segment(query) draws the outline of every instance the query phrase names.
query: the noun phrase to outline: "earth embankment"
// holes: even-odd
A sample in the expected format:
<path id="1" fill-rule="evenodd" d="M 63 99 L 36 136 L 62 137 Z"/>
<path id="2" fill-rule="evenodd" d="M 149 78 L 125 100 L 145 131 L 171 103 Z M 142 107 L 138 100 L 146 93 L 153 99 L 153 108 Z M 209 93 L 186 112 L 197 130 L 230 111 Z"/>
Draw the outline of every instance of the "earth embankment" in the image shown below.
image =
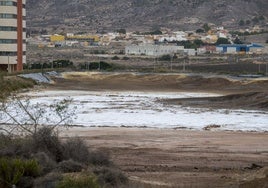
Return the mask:
<path id="1" fill-rule="evenodd" d="M 50 87 L 54 89 L 80 90 L 95 91 L 135 91 L 144 92 L 148 91 L 163 92 L 196 92 L 217 93 L 224 96 L 218 97 L 189 98 L 185 99 L 171 99 L 160 101 L 165 103 L 196 107 L 215 108 L 251 109 L 264 110 L 268 110 L 268 78 L 256 79 L 245 79 L 223 76 L 180 74 L 153 74 L 131 73 L 100 73 L 78 72 L 72 72 L 68 73 L 64 73 L 62 77 L 54 78 L 56 84 Z"/>

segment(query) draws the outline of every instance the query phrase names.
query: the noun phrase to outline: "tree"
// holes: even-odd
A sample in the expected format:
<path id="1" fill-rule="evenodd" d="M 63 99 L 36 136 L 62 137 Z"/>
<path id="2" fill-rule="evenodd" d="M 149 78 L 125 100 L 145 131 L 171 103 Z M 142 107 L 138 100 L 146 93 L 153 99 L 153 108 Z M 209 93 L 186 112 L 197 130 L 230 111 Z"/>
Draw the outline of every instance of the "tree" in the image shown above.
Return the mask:
<path id="1" fill-rule="evenodd" d="M 194 44 L 198 47 L 202 46 L 203 44 L 204 46 L 204 42 L 203 41 L 199 39 L 195 39 L 194 42 Z"/>
<path id="2" fill-rule="evenodd" d="M 203 29 L 207 32 L 211 29 L 207 23 L 203 25 Z"/>
<path id="3" fill-rule="evenodd" d="M 20 134 L 22 133 L 28 135 L 35 135 L 39 129 L 46 127 L 51 130 L 55 129 L 59 126 L 68 126 L 70 125 L 75 114 L 75 108 L 71 109 L 69 107 L 72 101 L 71 99 L 64 99 L 59 101 L 55 101 L 51 104 L 42 104 L 38 102 L 34 102 L 29 99 L 31 98 L 24 98 L 16 96 L 12 96 L 9 100 L 3 101 L 0 105 L 0 131 L 12 135 Z"/>
<path id="4" fill-rule="evenodd" d="M 160 56 L 158 60 L 161 61 L 170 61 L 171 59 L 171 55 L 167 55 L 169 54 L 165 55 L 162 55 L 161 58 Z"/>
<path id="5" fill-rule="evenodd" d="M 204 33 L 205 32 L 204 29 L 198 29 L 197 28 L 196 33 Z"/>
<path id="6" fill-rule="evenodd" d="M 230 44 L 229 40 L 226 38 L 218 38 L 217 43 L 216 41 L 216 45 L 225 44 Z"/>
<path id="7" fill-rule="evenodd" d="M 255 23 L 259 23 L 259 18 L 258 17 L 255 17 L 252 19 L 253 23 L 257 24 Z"/>
<path id="8" fill-rule="evenodd" d="M 239 22 L 239 26 L 244 26 L 245 25 L 245 21 L 244 20 L 240 20 Z"/>
<path id="9" fill-rule="evenodd" d="M 117 32 L 121 34 L 126 34 L 126 29 L 121 29 L 123 28 L 117 30 Z"/>
<path id="10" fill-rule="evenodd" d="M 235 43 L 233 44 L 243 44 L 243 43 L 237 36 L 236 38 L 233 42 Z"/>
<path id="11" fill-rule="evenodd" d="M 265 18 L 262 14 L 260 17 L 259 15 L 259 20 L 263 21 L 264 19 L 265 21 Z"/>

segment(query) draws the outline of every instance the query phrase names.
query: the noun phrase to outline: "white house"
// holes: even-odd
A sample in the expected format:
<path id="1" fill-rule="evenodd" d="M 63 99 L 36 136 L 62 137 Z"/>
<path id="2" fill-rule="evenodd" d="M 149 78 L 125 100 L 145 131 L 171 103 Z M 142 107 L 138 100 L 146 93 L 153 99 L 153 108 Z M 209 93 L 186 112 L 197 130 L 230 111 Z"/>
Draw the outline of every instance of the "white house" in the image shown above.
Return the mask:
<path id="1" fill-rule="evenodd" d="M 146 44 L 144 45 L 136 45 L 126 46 L 125 50 L 125 54 L 128 55 L 141 55 L 154 56 L 158 56 L 170 54 L 183 54 L 184 52 L 184 47 L 182 46 L 160 45 Z"/>

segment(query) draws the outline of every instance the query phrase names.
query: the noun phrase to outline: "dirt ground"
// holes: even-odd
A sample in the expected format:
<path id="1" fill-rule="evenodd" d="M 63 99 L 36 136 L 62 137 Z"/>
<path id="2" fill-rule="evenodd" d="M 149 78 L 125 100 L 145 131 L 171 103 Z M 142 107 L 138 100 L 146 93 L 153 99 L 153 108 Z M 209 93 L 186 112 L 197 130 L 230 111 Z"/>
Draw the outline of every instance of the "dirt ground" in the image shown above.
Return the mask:
<path id="1" fill-rule="evenodd" d="M 198 131 L 162 129 L 126 128 L 73 128 L 61 134 L 63 137 L 68 136 L 77 136 L 86 141 L 91 148 L 99 149 L 109 154 L 115 164 L 119 166 L 134 183 L 140 185 L 137 187 L 236 187 L 250 185 L 251 181 L 257 181 L 254 185 L 248 187 L 268 187 L 268 137 L 267 133 L 255 133 Z"/>
<path id="2" fill-rule="evenodd" d="M 61 135 L 63 138 L 69 136 L 76 136 L 80 137 L 88 143 L 89 147 L 101 150 L 107 153 L 111 156 L 113 162 L 121 168 L 131 181 L 133 187 L 199 187 L 203 188 L 212 187 L 239 187 L 243 188 L 268 187 L 268 136 L 267 132 L 260 133 L 254 132 L 237 132 L 213 131 L 209 129 L 202 131 L 195 131 L 180 129 L 156 129 L 119 127 L 119 128 L 100 127 L 90 128 L 77 127 L 63 131 Z M 241 95 L 252 92 L 257 92 L 257 96 L 250 98 L 241 98 L 234 107 L 244 108 L 240 104 L 247 100 L 250 101 L 246 105 L 256 104 L 256 99 L 260 100 L 262 104 L 267 104 L 268 79 L 256 80 L 249 79 L 249 80 L 234 79 L 223 77 L 176 75 L 139 74 L 75 73 L 65 74 L 63 78 L 55 78 L 55 84 L 46 88 L 47 89 L 86 90 L 93 91 L 97 90 L 102 91 L 112 90 L 117 91 L 127 90 L 144 91 L 181 91 L 212 92 L 224 94 Z M 205 101 L 206 105 L 213 104 L 215 108 L 220 107 L 224 103 L 229 102 L 230 98 L 220 98 L 221 104 L 208 100 Z M 268 110 L 261 108 L 257 105 L 257 109 Z M 179 101 L 173 101 L 174 104 Z"/>

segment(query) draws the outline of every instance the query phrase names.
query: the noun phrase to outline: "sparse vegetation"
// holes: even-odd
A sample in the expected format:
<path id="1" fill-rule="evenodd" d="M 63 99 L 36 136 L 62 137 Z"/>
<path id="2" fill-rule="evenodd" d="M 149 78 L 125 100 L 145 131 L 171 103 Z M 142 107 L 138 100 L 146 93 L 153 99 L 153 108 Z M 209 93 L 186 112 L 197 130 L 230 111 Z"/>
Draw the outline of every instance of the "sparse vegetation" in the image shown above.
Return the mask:
<path id="1" fill-rule="evenodd" d="M 61 68 L 69 68 L 73 67 L 73 62 L 69 60 L 56 60 L 52 62 L 41 63 L 39 62 L 30 64 L 26 64 L 24 65 L 24 69 L 47 69 L 54 68 L 52 69 Z"/>
<path id="2" fill-rule="evenodd" d="M 229 40 L 226 38 L 218 38 L 217 43 L 216 41 L 216 45 L 225 44 L 230 44 Z"/>
<path id="3" fill-rule="evenodd" d="M 110 59 L 115 60 L 119 60 L 121 59 L 117 56 L 114 56 Z"/>
<path id="4" fill-rule="evenodd" d="M 121 59 L 124 60 L 129 60 L 130 58 L 126 56 L 125 56 Z"/>
<path id="5" fill-rule="evenodd" d="M 161 35 L 162 33 L 162 31 L 158 29 L 153 31 L 141 33 L 138 34 L 147 35 Z"/>
<path id="6" fill-rule="evenodd" d="M 33 80 L 20 78 L 15 76 L 10 75 L 6 74 L 8 73 L 0 72 L 0 91 L 1 89 L 0 95 L 0 99 L 3 99 L 9 95 L 13 92 L 17 91 L 22 89 L 31 88 L 35 85 L 35 82 Z"/>
<path id="7" fill-rule="evenodd" d="M 239 22 L 239 26 L 244 26 L 245 25 L 245 21 L 244 20 L 240 20 Z"/>
<path id="8" fill-rule="evenodd" d="M 161 58 L 160 56 L 158 60 L 161 61 L 170 61 L 171 60 L 171 56 L 169 55 L 162 55 Z"/>
<path id="9" fill-rule="evenodd" d="M 69 139 L 65 141 L 61 141 L 57 134 L 49 128 L 41 128 L 35 136 L 29 136 L 15 139 L 9 136 L 1 135 L 0 138 L 0 154 L 2 157 L 0 160 L 0 178 L 9 184 L 19 185 L 25 176 L 27 178 L 31 177 L 31 185 L 35 184 L 36 181 L 45 185 L 52 179 L 47 177 L 51 173 L 56 172 L 60 174 L 69 173 L 76 173 L 77 178 L 73 179 L 74 182 L 70 182 L 68 178 L 64 178 L 62 182 L 60 177 L 53 179 L 54 184 L 58 183 L 57 187 L 61 187 L 67 183 L 69 185 L 76 185 L 78 186 L 85 183 L 92 183 L 98 187 L 97 178 L 101 185 L 110 185 L 114 186 L 123 184 L 127 182 L 127 178 L 114 166 L 112 164 L 107 154 L 97 151 L 90 150 L 82 140 L 78 138 Z M 84 172 L 92 174 L 90 175 L 85 175 Z M 28 160 L 24 160 L 23 158 L 28 158 Z"/>
<path id="10" fill-rule="evenodd" d="M 205 32 L 204 29 L 198 29 L 197 28 L 196 33 L 204 33 Z"/>
<path id="11" fill-rule="evenodd" d="M 207 32 L 211 29 L 207 23 L 206 22 L 203 26 L 204 31 Z"/>
<path id="12" fill-rule="evenodd" d="M 96 177 L 95 179 L 94 175 L 83 175 L 85 174 L 78 176 L 68 176 L 64 177 L 62 181 L 61 181 L 57 184 L 56 188 L 100 188 L 99 184 L 97 182 Z"/>
<path id="13" fill-rule="evenodd" d="M 126 34 L 126 29 L 119 29 L 115 31 L 119 33 L 122 34 Z"/>

